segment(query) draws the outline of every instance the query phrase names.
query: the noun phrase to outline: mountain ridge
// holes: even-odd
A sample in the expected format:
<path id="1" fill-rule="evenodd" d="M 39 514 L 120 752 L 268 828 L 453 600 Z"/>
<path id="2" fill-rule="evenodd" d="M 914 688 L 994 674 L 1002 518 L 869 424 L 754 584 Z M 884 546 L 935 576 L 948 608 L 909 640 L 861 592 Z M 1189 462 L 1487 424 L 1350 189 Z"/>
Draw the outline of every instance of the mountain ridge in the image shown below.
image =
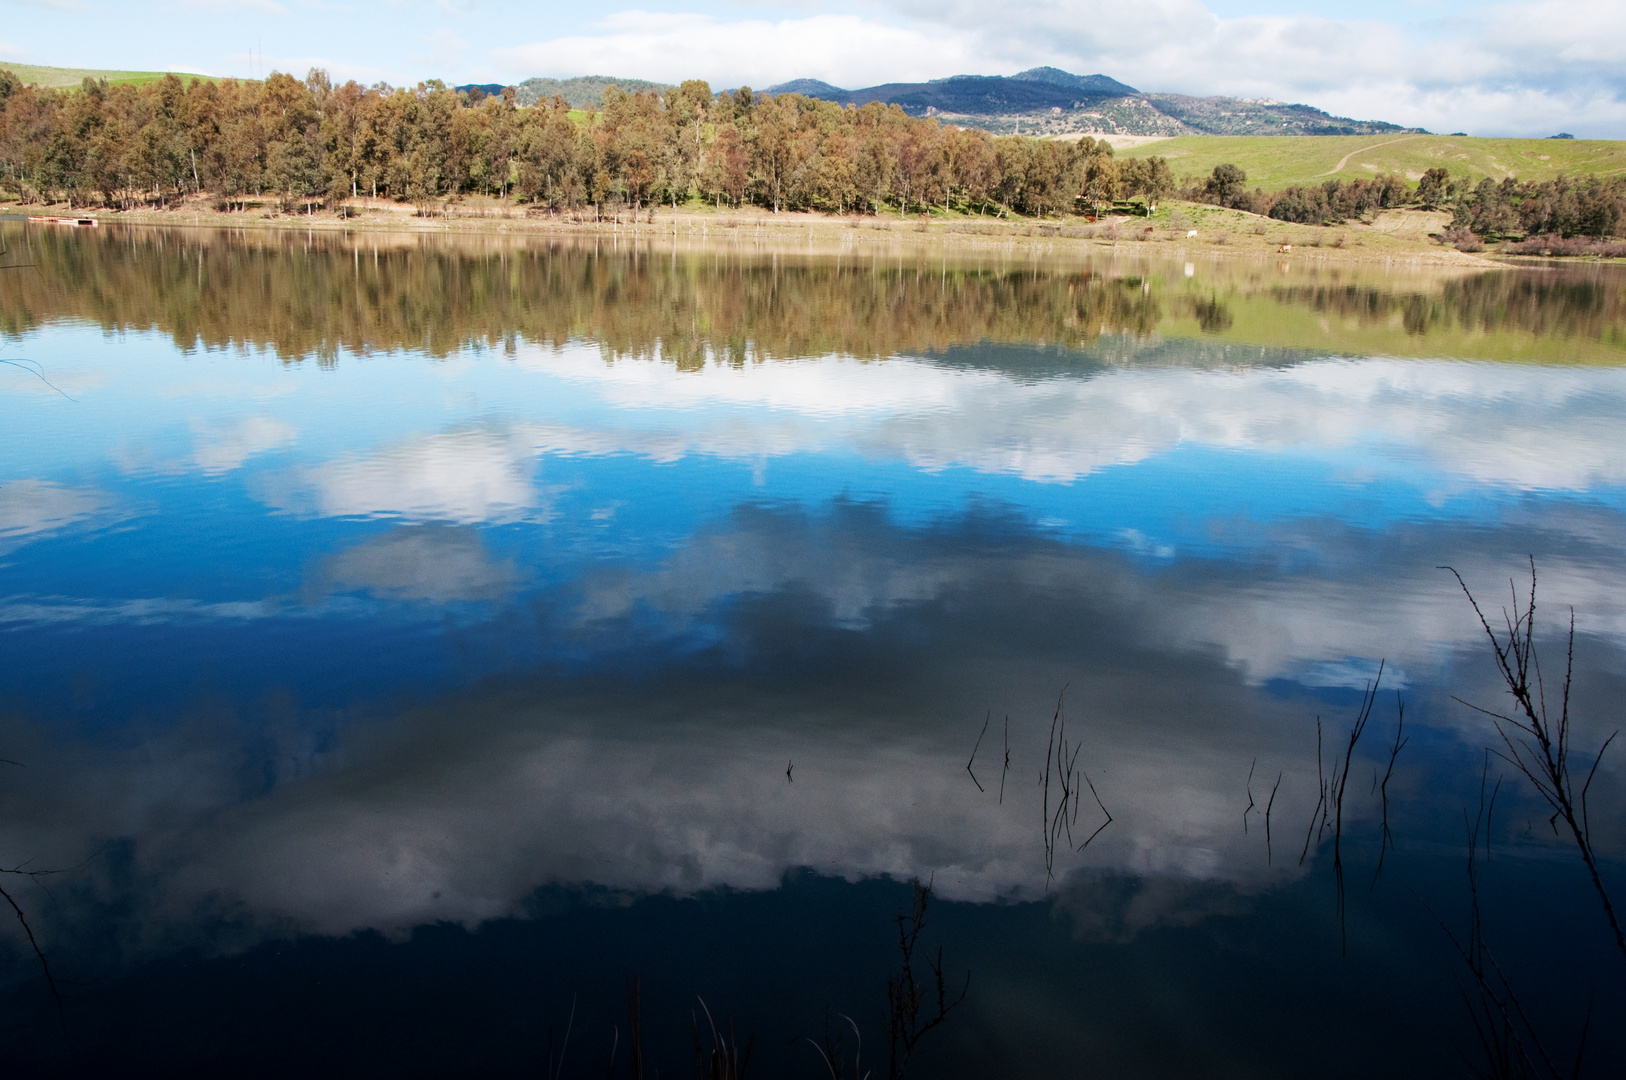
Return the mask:
<path id="1" fill-rule="evenodd" d="M 844 105 L 896 104 L 912 116 L 936 116 L 945 122 L 1002 134 L 1054 135 L 1095 134 L 1149 136 L 1210 135 L 1365 135 L 1424 131 L 1382 121 L 1341 118 L 1309 105 L 1220 96 L 1201 96 L 1142 91 L 1103 74 L 1080 75 L 1043 65 L 1010 76 L 958 75 L 921 82 L 896 82 L 849 90 L 814 78 L 797 78 L 761 90 L 770 96 L 791 93 Z M 530 105 L 558 94 L 573 108 L 594 108 L 611 84 L 627 92 L 671 90 L 671 84 L 609 75 L 592 75 L 563 79 L 533 77 L 515 85 L 517 104 Z"/>
<path id="2" fill-rule="evenodd" d="M 1084 133 L 1154 136 L 1199 135 L 1362 135 L 1422 131 L 1382 121 L 1365 121 L 1335 116 L 1312 106 L 1270 100 L 1144 92 L 1102 74 L 1078 75 L 1053 67 L 1037 67 L 1009 76 L 952 76 L 920 83 L 890 83 L 849 91 L 818 80 L 800 79 L 766 88 L 765 93 L 797 93 L 842 104 L 862 105 L 874 101 L 898 105 L 913 116 L 939 116 L 943 121 L 996 132 L 1041 135 Z"/>

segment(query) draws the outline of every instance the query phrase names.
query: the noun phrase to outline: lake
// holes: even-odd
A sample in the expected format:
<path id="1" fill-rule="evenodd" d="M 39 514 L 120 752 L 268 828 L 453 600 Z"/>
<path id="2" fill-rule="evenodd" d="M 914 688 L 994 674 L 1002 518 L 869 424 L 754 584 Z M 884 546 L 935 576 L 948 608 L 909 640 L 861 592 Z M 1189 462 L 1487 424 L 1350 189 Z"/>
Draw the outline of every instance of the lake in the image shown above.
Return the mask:
<path id="1" fill-rule="evenodd" d="M 0 227 L 0 883 L 26 921 L 3 919 L 0 1028 L 7 1059 L 40 1074 L 353 1076 L 1220 1077 L 1489 1074 L 1488 1057 L 1529 1063 L 1531 1075 L 1609 1075 L 1626 1056 L 1626 960 L 1571 825 L 1518 769 L 1528 740 L 1482 712 L 1517 709 L 1456 570 L 1497 632 L 1534 597 L 1547 731 L 1567 712 L 1563 789 L 1607 897 L 1626 913 L 1626 746 L 1596 756 L 1626 709 L 1626 273 L 1609 266 L 1532 266 L 1472 272 L 1136 252 L 957 251 L 884 242 L 804 249 L 732 243 L 35 226 Z"/>

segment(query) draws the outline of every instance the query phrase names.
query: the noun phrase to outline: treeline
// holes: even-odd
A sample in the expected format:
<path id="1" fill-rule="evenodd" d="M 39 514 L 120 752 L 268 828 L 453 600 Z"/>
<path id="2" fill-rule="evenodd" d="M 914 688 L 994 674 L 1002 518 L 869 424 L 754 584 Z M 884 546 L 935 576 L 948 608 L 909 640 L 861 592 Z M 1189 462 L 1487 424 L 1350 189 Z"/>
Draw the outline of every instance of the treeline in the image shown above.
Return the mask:
<path id="1" fill-rule="evenodd" d="M 1272 193 L 1248 188 L 1244 170 L 1228 164 L 1178 189 L 1164 158 L 1117 160 L 1105 140 L 1047 141 L 945 126 L 878 103 L 846 107 L 793 94 L 713 93 L 704 81 L 692 80 L 663 95 L 607 88 L 600 109 L 575 111 L 560 98 L 520 107 L 509 94 L 464 93 L 432 81 L 413 88 L 334 83 L 315 69 L 303 81 L 278 72 L 263 81 L 185 81 L 174 75 L 140 86 L 91 81 L 71 91 L 32 87 L 0 69 L 0 186 L 25 202 L 66 200 L 71 206 L 144 207 L 208 194 L 225 210 L 273 200 L 283 210 L 335 207 L 358 194 L 408 201 L 426 210 L 462 196 L 484 195 L 554 212 L 676 205 L 689 200 L 842 213 L 947 209 L 1043 217 L 1101 210 L 1136 199 L 1148 210 L 1170 194 L 1304 224 L 1335 224 L 1406 205 L 1451 209 L 1454 227 L 1484 238 L 1618 236 L 1626 213 L 1626 177 L 1471 182 L 1431 169 L 1414 189 L 1398 174 L 1288 188 Z"/>
<path id="2" fill-rule="evenodd" d="M 1218 165 L 1210 177 L 1182 188 L 1181 194 L 1188 199 L 1243 210 L 1299 224 L 1332 225 L 1355 219 L 1368 219 L 1380 210 L 1411 205 L 1426 209 L 1447 209 L 1453 212 L 1453 227 L 1489 239 L 1532 236 L 1578 237 L 1619 236 L 1626 217 L 1626 176 L 1569 178 L 1532 182 L 1509 177 L 1499 182 L 1487 177 L 1474 184 L 1465 179 L 1453 179 L 1446 168 L 1428 169 L 1414 190 L 1399 175 L 1387 174 L 1368 180 L 1330 180 L 1315 186 L 1291 186 L 1275 193 L 1246 189 L 1246 173 L 1235 165 Z"/>
<path id="3" fill-rule="evenodd" d="M 607 90 L 600 108 L 578 113 L 559 98 L 523 108 L 508 94 L 462 93 L 434 81 L 409 89 L 333 82 L 315 69 L 302 81 L 278 72 L 263 81 L 184 82 L 175 75 L 139 87 L 87 81 L 67 92 L 33 87 L 0 70 L 0 185 L 25 200 L 126 208 L 167 204 L 186 196 L 213 194 L 226 209 L 275 198 L 286 211 L 332 204 L 362 194 L 428 205 L 475 193 L 557 211 L 677 204 L 696 197 L 721 205 L 872 213 L 954 207 L 982 212 L 1054 215 L 1137 197 L 1152 206 L 1175 186 L 1162 159 L 1118 162 L 1104 140 L 1042 141 L 945 126 L 881 104 L 845 107 L 796 95 L 758 96 L 748 88 L 715 95 L 704 81 L 690 81 L 664 95 Z"/>

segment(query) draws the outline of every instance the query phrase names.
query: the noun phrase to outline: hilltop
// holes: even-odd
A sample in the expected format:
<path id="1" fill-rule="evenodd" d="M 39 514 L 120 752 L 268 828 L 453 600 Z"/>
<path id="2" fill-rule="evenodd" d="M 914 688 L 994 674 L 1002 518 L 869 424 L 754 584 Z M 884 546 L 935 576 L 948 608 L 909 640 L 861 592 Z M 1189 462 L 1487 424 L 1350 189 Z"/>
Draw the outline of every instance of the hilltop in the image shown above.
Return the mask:
<path id="1" fill-rule="evenodd" d="M 850 91 L 814 79 L 799 79 L 769 87 L 766 93 L 795 93 L 840 103 L 859 105 L 874 101 L 896 104 L 914 116 L 936 116 L 948 122 L 1004 134 L 1054 135 L 1087 132 L 1148 136 L 1215 135 L 1361 135 L 1417 131 L 1389 123 L 1337 117 L 1305 104 L 1287 104 L 1271 100 L 1147 93 L 1101 74 L 1079 76 L 1053 67 L 1038 67 L 1010 76 L 954 76 L 922 83 L 891 83 Z"/>
<path id="2" fill-rule="evenodd" d="M 1366 135 L 1420 131 L 1383 121 L 1365 121 L 1335 116 L 1311 106 L 1270 100 L 1144 92 L 1103 74 L 1078 75 L 1053 67 L 1037 67 L 1009 76 L 959 75 L 923 82 L 896 82 L 849 90 L 817 79 L 799 78 L 769 86 L 761 92 L 771 95 L 794 94 L 844 104 L 893 103 L 915 117 L 936 117 L 947 123 L 987 130 L 996 134 L 1056 135 L 1094 133 L 1171 137 L 1191 135 Z M 595 107 L 610 84 L 629 92 L 671 90 L 668 84 L 618 76 L 596 75 L 566 79 L 530 78 L 516 85 L 516 101 L 529 105 L 558 93 L 574 108 Z"/>
<path id="3" fill-rule="evenodd" d="M 1167 137 L 1198 135 L 1369 135 L 1416 133 L 1421 131 L 1386 122 L 1338 117 L 1311 106 L 1271 100 L 1145 92 L 1102 74 L 1078 75 L 1053 67 L 1037 67 L 1009 76 L 959 75 L 929 81 L 888 83 L 850 90 L 817 79 L 797 78 L 761 90 L 768 95 L 795 94 L 845 105 L 895 104 L 914 117 L 937 117 L 946 123 L 984 129 L 996 134 L 1056 135 L 1095 133 Z M 608 85 L 630 92 L 670 90 L 669 84 L 619 76 L 595 75 L 565 79 L 531 78 L 516 85 L 516 102 L 527 106 L 557 94 L 574 108 L 596 107 Z M 488 94 L 501 88 L 481 86 Z"/>
<path id="4" fill-rule="evenodd" d="M 1416 181 L 1427 169 L 1444 167 L 1455 177 L 1509 177 L 1537 181 L 1563 176 L 1626 174 L 1626 142 L 1611 140 L 1539 139 L 1500 139 L 1413 133 L 1375 137 L 1183 137 L 1158 140 L 1117 150 L 1118 158 L 1163 157 L 1177 177 L 1204 177 L 1220 164 L 1235 164 L 1247 173 L 1247 187 L 1275 191 L 1294 184 L 1319 184 L 1328 179 L 1370 179 L 1380 174 L 1397 173 Z"/>
<path id="5" fill-rule="evenodd" d="M 533 105 L 557 95 L 563 98 L 572 108 L 581 109 L 599 106 L 606 88 L 613 85 L 628 93 L 651 91 L 663 93 L 674 88 L 668 84 L 632 78 L 596 75 L 562 79 L 532 77 L 515 85 L 515 102 L 520 105 Z"/>
<path id="6" fill-rule="evenodd" d="M 85 78 L 104 80 L 111 84 L 125 84 L 142 85 L 160 80 L 172 72 L 67 68 L 0 62 L 0 70 L 11 71 L 22 83 L 60 89 L 80 86 Z M 199 79 L 212 82 L 217 77 L 183 72 L 173 73 L 186 80 Z"/>

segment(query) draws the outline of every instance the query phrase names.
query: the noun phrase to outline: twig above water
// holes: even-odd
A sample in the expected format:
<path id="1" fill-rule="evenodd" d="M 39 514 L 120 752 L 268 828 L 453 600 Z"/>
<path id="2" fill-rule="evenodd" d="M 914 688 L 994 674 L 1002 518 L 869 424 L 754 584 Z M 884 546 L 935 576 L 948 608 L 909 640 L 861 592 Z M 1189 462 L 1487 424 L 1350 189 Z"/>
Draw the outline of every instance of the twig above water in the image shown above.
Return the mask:
<path id="1" fill-rule="evenodd" d="M 966 770 L 981 793 L 985 790 L 976 776 L 972 768 L 974 761 L 982 740 L 985 735 L 991 716 L 991 710 L 985 717 L 985 721 L 966 766 Z"/>
<path id="2" fill-rule="evenodd" d="M 1274 801 L 1284 773 L 1279 771 L 1278 777 L 1272 789 L 1265 812 L 1265 832 L 1267 844 L 1267 866 L 1272 865 L 1273 861 L 1271 823 L 1272 819 L 1272 813 Z"/>
<path id="3" fill-rule="evenodd" d="M 1064 706 L 1065 686 L 1053 714 L 1044 773 L 1041 778 L 1043 793 L 1042 807 L 1044 832 L 1043 837 L 1047 877 L 1046 886 L 1054 879 L 1054 863 L 1057 844 L 1065 836 L 1068 846 L 1082 852 L 1114 820 L 1101 799 L 1086 771 L 1076 764 L 1082 748 L 1081 742 L 1068 744 Z M 1074 847 L 1072 829 L 1077 822 L 1081 807 L 1082 789 L 1087 786 L 1105 819 L 1083 842 Z M 1050 805 L 1050 793 L 1052 772 L 1061 795 L 1052 814 Z"/>
<path id="4" fill-rule="evenodd" d="M 1619 732 L 1612 733 L 1601 743 L 1578 797 L 1575 793 L 1569 763 L 1572 731 L 1569 707 L 1573 676 L 1575 632 L 1574 610 L 1570 611 L 1565 669 L 1556 716 L 1549 709 L 1534 636 L 1537 575 L 1531 556 L 1529 596 L 1522 603 L 1517 588 L 1510 578 L 1511 610 L 1503 609 L 1503 635 L 1493 628 L 1460 574 L 1450 566 L 1439 567 L 1453 574 L 1491 643 L 1498 670 L 1515 706 L 1507 715 L 1454 699 L 1490 718 L 1503 747 L 1490 750 L 1521 773 L 1552 810 L 1549 822 L 1556 836 L 1560 819 L 1565 823 L 1586 867 L 1622 957 L 1626 959 L 1626 937 L 1601 874 L 1598 858 L 1592 845 L 1587 801 L 1590 785 L 1603 756 Z"/>
<path id="5" fill-rule="evenodd" d="M 1245 835 L 1248 831 L 1248 816 L 1255 806 L 1255 801 L 1251 789 L 1251 780 L 1257 765 L 1257 759 L 1255 756 L 1250 765 L 1250 769 L 1246 783 L 1246 788 L 1248 800 L 1248 804 L 1242 816 Z"/>
<path id="6" fill-rule="evenodd" d="M 1386 851 L 1394 847 L 1394 842 L 1389 823 L 1387 785 L 1393 774 L 1395 763 L 1399 753 L 1409 741 L 1409 737 L 1403 737 L 1404 723 L 1404 702 L 1397 690 L 1396 695 L 1398 717 L 1394 743 L 1392 746 L 1387 768 L 1378 787 L 1381 799 L 1382 811 L 1382 822 L 1380 842 L 1380 852 L 1372 883 L 1375 886 L 1384 866 Z"/>
<path id="7" fill-rule="evenodd" d="M 1347 926 L 1343 869 L 1341 847 L 1343 805 L 1353 752 L 1370 719 L 1383 673 L 1385 661 L 1380 660 L 1377 673 L 1364 694 L 1356 720 L 1352 727 L 1341 772 L 1337 778 L 1332 800 L 1335 806 L 1333 829 L 1334 851 L 1333 867 L 1337 894 L 1337 909 L 1339 919 L 1342 951 L 1347 955 Z"/>
<path id="8" fill-rule="evenodd" d="M 35 936 L 32 928 L 28 922 L 22 909 L 8 891 L 0 887 L 0 897 L 11 907 L 23 929 L 32 950 L 40 966 L 48 987 L 56 1004 L 60 1022 L 66 1034 L 65 1008 L 55 979 L 50 969 L 49 963 Z"/>
<path id="9" fill-rule="evenodd" d="M 1001 777 L 999 797 L 998 801 L 1002 805 L 1006 776 L 1010 768 L 1009 719 L 1007 714 L 1004 723 L 1004 756 Z"/>
<path id="10" fill-rule="evenodd" d="M 68 400 L 77 403 L 76 399 L 67 394 L 44 376 L 42 366 L 36 361 L 24 358 L 0 358 L 0 363 L 9 365 L 32 374 L 48 387 Z"/>

